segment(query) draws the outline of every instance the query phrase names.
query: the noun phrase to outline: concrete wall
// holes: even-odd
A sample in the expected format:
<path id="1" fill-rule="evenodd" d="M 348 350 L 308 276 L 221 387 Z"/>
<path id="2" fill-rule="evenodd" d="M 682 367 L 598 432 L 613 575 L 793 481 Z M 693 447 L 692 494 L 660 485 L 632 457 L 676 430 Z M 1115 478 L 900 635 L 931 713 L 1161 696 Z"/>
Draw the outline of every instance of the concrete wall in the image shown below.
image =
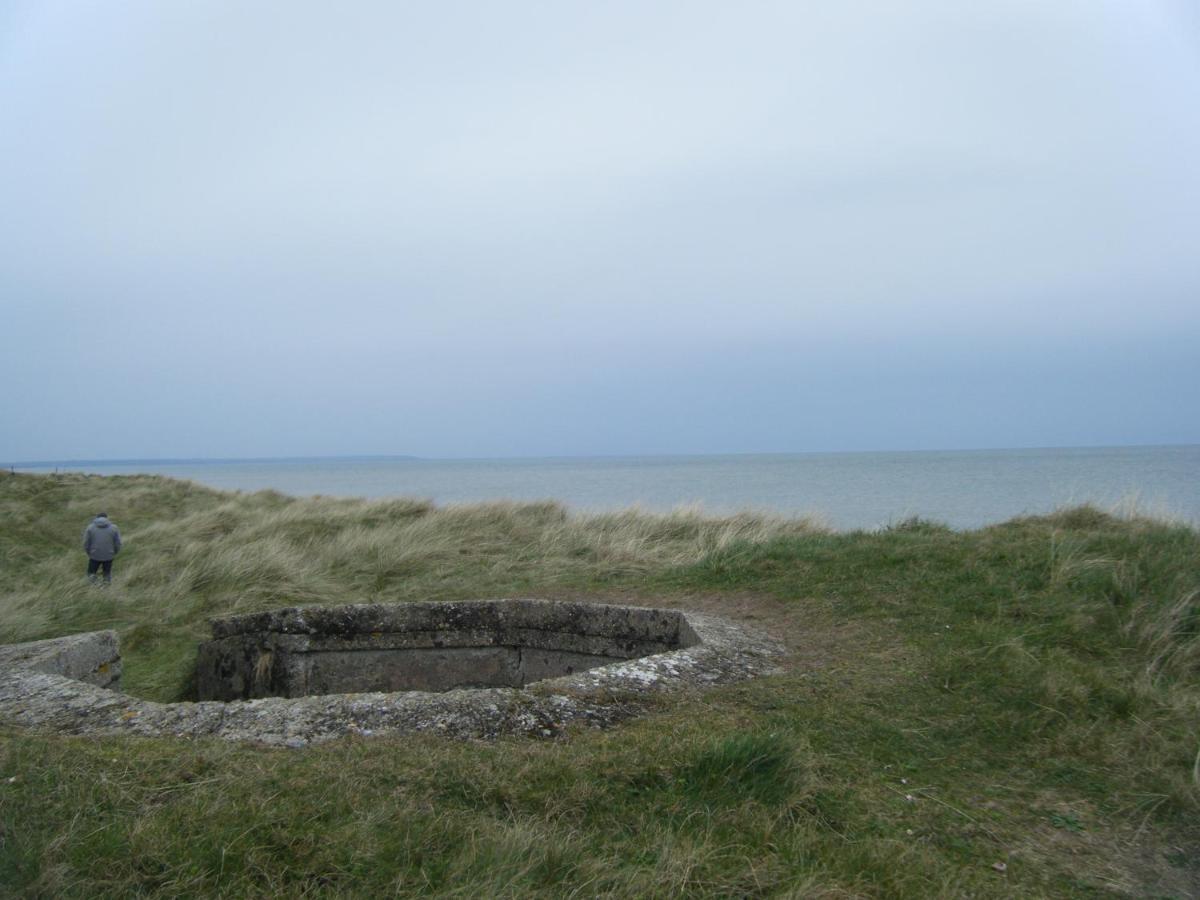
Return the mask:
<path id="1" fill-rule="evenodd" d="M 281 685 L 287 696 L 356 692 L 433 691 L 438 692 L 462 688 L 518 687 L 547 678 L 571 674 L 614 662 L 610 657 L 515 647 L 500 646 L 393 650 L 360 650 L 304 654 L 299 660 L 302 671 Z"/>
<path id="2" fill-rule="evenodd" d="M 680 649 L 698 641 L 680 614 L 672 611 L 541 601 L 522 600 L 463 603 L 426 603 L 290 609 L 213 621 L 214 640 L 200 646 L 195 677 L 199 699 L 223 700 L 354 692 L 445 691 L 458 688 L 517 687 L 626 660 Z"/>
<path id="3" fill-rule="evenodd" d="M 0 728 L 37 729 L 61 734 L 174 736 L 191 738 L 209 736 L 276 746 L 297 747 L 346 735 L 435 734 L 453 738 L 491 739 L 501 735 L 557 736 L 574 727 L 607 727 L 645 711 L 648 697 L 722 684 L 779 672 L 777 659 L 787 649 L 769 636 L 725 619 L 685 612 L 678 631 L 687 648 L 599 666 L 562 677 L 542 680 L 526 689 L 500 688 L 450 692 L 408 691 L 265 698 L 247 702 L 204 702 L 156 703 L 97 686 L 115 686 L 120 663 L 116 635 L 108 631 L 0 647 Z M 290 657 L 299 666 L 302 654 L 264 654 L 255 636 L 234 629 L 244 640 L 250 666 L 243 670 L 252 681 L 261 656 L 267 678 L 279 659 Z M 538 653 L 525 650 L 520 657 L 527 680 L 534 677 Z M 296 631 L 273 635 L 283 649 L 290 640 L 307 640 L 318 636 Z"/>

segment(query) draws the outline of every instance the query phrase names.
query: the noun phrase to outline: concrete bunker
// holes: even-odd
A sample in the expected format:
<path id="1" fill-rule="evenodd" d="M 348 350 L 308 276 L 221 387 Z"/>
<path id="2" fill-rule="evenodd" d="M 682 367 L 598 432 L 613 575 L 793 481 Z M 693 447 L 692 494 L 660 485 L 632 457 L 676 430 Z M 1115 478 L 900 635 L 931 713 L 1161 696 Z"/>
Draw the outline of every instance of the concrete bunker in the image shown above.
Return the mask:
<path id="1" fill-rule="evenodd" d="M 212 621 L 213 639 L 200 646 L 196 668 L 197 698 L 226 701 L 270 697 L 294 697 L 342 693 L 423 691 L 434 692 L 476 688 L 522 688 L 534 683 L 624 661 L 675 651 L 696 645 L 701 641 L 679 611 L 593 604 L 520 600 L 447 603 L 421 603 L 285 609 Z"/>
<path id="2" fill-rule="evenodd" d="M 557 736 L 574 727 L 608 727 L 654 707 L 650 699 L 776 673 L 785 646 L 763 633 L 724 618 L 685 611 L 524 599 L 470 602 L 377 604 L 336 607 L 300 607 L 214 620 L 211 639 L 198 650 L 197 683 L 205 698 L 195 702 L 160 703 L 120 693 L 121 659 L 117 633 L 98 631 L 0 647 L 0 725 L 69 734 L 207 737 L 294 748 L 347 735 L 375 736 L 431 733 L 459 738 L 488 739 L 504 735 Z"/>

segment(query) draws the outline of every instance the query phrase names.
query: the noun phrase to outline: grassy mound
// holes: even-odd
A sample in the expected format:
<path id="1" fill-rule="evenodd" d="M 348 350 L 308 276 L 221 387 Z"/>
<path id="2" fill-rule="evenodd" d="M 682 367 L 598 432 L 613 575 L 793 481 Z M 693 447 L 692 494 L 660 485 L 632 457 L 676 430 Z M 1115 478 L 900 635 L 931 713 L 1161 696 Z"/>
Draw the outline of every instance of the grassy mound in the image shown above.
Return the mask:
<path id="1" fill-rule="evenodd" d="M 36 895 L 96 896 L 109 894 L 597 896 L 1192 896 L 1200 894 L 1200 534 L 1188 527 L 1080 508 L 964 533 L 916 519 L 880 532 L 831 533 L 810 522 L 744 515 L 712 520 L 697 513 L 573 516 L 554 503 L 436 508 L 419 500 L 365 501 L 223 493 L 159 477 L 0 476 L 0 640 L 11 642 L 112 626 L 121 633 L 129 692 L 162 701 L 188 697 L 194 650 L 210 616 L 291 604 L 503 597 L 600 598 L 706 610 L 746 620 L 785 638 L 795 651 L 787 674 L 693 696 L 612 732 L 577 732 L 564 742 L 454 743 L 440 738 L 352 740 L 298 751 L 272 751 L 205 741 L 86 739 L 0 732 L 0 888 Z M 91 514 L 103 506 L 120 526 L 127 545 L 108 591 L 87 586 L 77 539 Z"/>

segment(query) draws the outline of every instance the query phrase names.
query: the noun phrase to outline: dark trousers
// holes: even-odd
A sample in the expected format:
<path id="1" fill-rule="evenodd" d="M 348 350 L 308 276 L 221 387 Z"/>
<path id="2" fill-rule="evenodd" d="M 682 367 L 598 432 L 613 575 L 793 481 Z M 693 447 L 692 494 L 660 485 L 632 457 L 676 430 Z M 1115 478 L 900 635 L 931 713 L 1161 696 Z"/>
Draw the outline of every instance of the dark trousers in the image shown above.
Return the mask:
<path id="1" fill-rule="evenodd" d="M 113 560 L 106 560 L 102 561 L 89 558 L 87 570 L 88 577 L 94 579 L 98 569 L 102 571 L 105 582 L 111 582 L 112 574 L 111 576 Z"/>

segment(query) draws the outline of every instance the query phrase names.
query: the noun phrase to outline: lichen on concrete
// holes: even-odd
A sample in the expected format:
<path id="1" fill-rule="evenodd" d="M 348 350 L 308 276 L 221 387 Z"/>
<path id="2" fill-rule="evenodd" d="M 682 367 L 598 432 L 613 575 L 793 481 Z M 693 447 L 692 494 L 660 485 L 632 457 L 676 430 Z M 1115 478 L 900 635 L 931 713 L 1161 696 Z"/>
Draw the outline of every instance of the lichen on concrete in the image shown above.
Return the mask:
<path id="1" fill-rule="evenodd" d="M 0 647 L 0 724 L 70 734 L 115 734 L 203 736 L 295 747 L 348 735 L 440 734 L 458 738 L 492 738 L 503 735 L 556 736 L 573 727 L 606 727 L 644 711 L 648 698 L 775 673 L 783 647 L 777 641 L 729 620 L 686 612 L 532 600 L 463 604 L 423 604 L 415 614 L 443 624 L 489 617 L 496 625 L 520 612 L 526 626 L 533 609 L 552 630 L 585 621 L 599 633 L 597 622 L 648 621 L 672 622 L 686 635 L 689 646 L 615 662 L 520 687 L 419 691 L 341 693 L 242 700 L 158 703 L 119 693 L 120 660 L 116 633 L 103 631 Z M 263 614 L 259 624 L 282 624 L 281 634 L 351 636 L 358 629 L 386 633 L 375 626 L 391 615 L 393 623 L 412 620 L 404 605 L 373 605 L 334 608 L 296 608 Z M 231 638 L 246 622 L 214 624 L 214 637 Z M 336 631 L 338 622 L 354 625 Z"/>

